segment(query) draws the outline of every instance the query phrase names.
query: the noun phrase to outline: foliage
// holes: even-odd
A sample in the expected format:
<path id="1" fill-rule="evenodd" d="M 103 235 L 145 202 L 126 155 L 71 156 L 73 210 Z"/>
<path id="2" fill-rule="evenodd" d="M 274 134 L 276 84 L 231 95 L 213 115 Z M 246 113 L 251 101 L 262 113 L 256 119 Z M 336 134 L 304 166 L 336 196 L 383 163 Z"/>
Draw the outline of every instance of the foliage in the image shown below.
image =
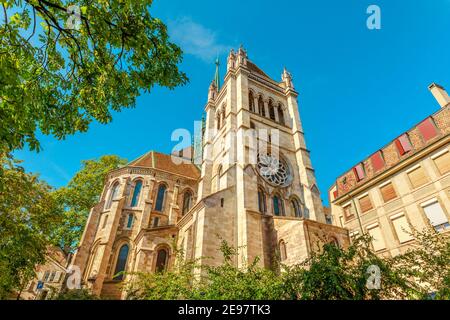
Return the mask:
<path id="1" fill-rule="evenodd" d="M 316 300 L 343 300 L 382 299 L 396 299 L 405 298 L 410 290 L 410 284 L 392 270 L 392 266 L 389 260 L 378 257 L 370 248 L 370 237 L 365 235 L 355 239 L 348 248 L 342 249 L 331 243 L 325 244 L 321 253 L 312 253 L 311 257 L 301 264 L 290 267 L 286 267 L 285 278 L 286 289 L 291 299 Z M 375 266 L 380 269 L 381 289 L 368 289 L 367 282 L 370 275 L 368 271 L 370 266 Z"/>
<path id="2" fill-rule="evenodd" d="M 153 86 L 160 85 L 171 89 L 187 82 L 187 76 L 176 66 L 182 61 L 182 50 L 169 41 L 166 25 L 148 12 L 153 0 L 112 0 L 108 1 L 74 0 L 2 0 L 0 10 L 3 19 L 0 23 L 0 117 L 2 124 L 0 128 L 0 148 L 9 151 L 24 147 L 26 142 L 31 150 L 39 150 L 40 146 L 36 134 L 38 130 L 44 134 L 51 134 L 60 140 L 73 133 L 87 131 L 90 123 L 94 120 L 104 124 L 112 120 L 111 111 L 120 111 L 125 107 L 134 107 L 137 96 L 142 92 L 149 92 Z M 68 12 L 75 6 L 80 11 L 78 16 Z"/>
<path id="3" fill-rule="evenodd" d="M 441 234 L 434 230 L 434 228 L 430 228 L 420 232 L 413 228 L 412 234 L 415 238 L 417 242 L 413 245 L 414 247 L 403 254 L 393 258 L 393 265 L 396 273 L 400 274 L 405 279 L 413 279 L 415 285 L 416 297 L 420 299 L 431 299 L 429 298 L 450 300 L 450 241 L 449 234 Z"/>
<path id="4" fill-rule="evenodd" d="M 314 299 L 333 300 L 398 299 L 422 299 L 430 297 L 430 292 L 435 292 L 434 299 L 448 299 L 450 290 L 449 281 L 449 265 L 450 254 L 448 237 L 426 231 L 416 233 L 417 245 L 405 254 L 390 258 L 380 257 L 373 252 L 370 246 L 371 239 L 367 234 L 355 239 L 347 248 L 340 248 L 333 244 L 325 244 L 319 252 L 313 253 L 309 259 L 293 266 L 287 266 L 277 262 L 278 270 L 271 270 L 258 266 L 258 258 L 245 267 L 236 267 L 236 260 L 238 249 L 231 247 L 223 240 L 220 249 L 223 255 L 223 262 L 217 266 L 200 266 L 197 261 L 186 261 L 178 256 L 176 267 L 163 273 L 143 273 L 133 274 L 132 280 L 127 284 L 128 299 L 210 299 L 219 300 L 246 299 L 250 300 L 265 299 L 296 299 L 309 300 Z M 380 287 L 368 287 L 369 269 L 373 265 L 380 269 Z"/>
<path id="5" fill-rule="evenodd" d="M 19 162 L 8 155 L 1 155 L 0 160 L 1 164 L 0 169 L 0 298 L 4 299 L 9 296 L 13 291 L 20 292 L 28 282 L 35 274 L 34 269 L 36 265 L 44 262 L 49 236 L 52 230 L 61 220 L 59 207 L 48 185 L 37 178 L 37 176 L 26 173 L 23 168 L 19 166 Z"/>
<path id="6" fill-rule="evenodd" d="M 61 224 L 54 229 L 52 237 L 53 243 L 61 248 L 66 254 L 71 252 L 77 247 L 83 231 L 88 216 L 91 208 L 99 202 L 99 196 L 102 192 L 106 176 L 108 172 L 121 166 L 127 164 L 126 160 L 114 155 L 107 155 L 95 160 L 89 160 L 83 161 L 81 170 L 75 174 L 66 187 L 63 187 L 54 192 L 55 197 L 63 207 L 62 209 L 64 218 Z"/>
<path id="7" fill-rule="evenodd" d="M 95 295 L 91 293 L 88 289 L 74 289 L 70 290 L 66 290 L 59 293 L 54 299 L 55 300 L 98 300 L 99 298 Z"/>

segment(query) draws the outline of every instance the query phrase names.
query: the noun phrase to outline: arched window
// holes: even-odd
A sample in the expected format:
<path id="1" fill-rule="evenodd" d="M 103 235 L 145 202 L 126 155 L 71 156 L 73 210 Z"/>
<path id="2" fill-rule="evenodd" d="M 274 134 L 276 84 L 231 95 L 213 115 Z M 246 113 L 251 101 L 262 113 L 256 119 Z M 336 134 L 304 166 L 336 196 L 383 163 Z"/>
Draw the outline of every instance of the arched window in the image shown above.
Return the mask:
<path id="1" fill-rule="evenodd" d="M 292 199 L 291 202 L 291 208 L 293 213 L 295 217 L 302 217 L 302 213 L 300 204 L 298 200 L 296 199 Z"/>
<path id="2" fill-rule="evenodd" d="M 269 100 L 269 106 L 268 104 L 269 112 L 269 116 L 271 120 L 275 120 L 275 112 L 274 107 L 271 100 Z"/>
<path id="3" fill-rule="evenodd" d="M 264 192 L 262 189 L 258 189 L 258 208 L 260 213 L 265 213 L 267 212 L 266 201 L 266 197 Z"/>
<path id="4" fill-rule="evenodd" d="M 265 117 L 265 109 L 263 100 L 261 96 L 260 96 L 258 100 L 258 104 L 259 112 L 261 116 Z"/>
<path id="5" fill-rule="evenodd" d="M 126 269 L 126 264 L 129 250 L 129 246 L 126 244 L 120 248 L 119 253 L 117 259 L 116 266 L 113 279 L 116 280 L 123 280 L 124 275 L 123 273 Z"/>
<path id="6" fill-rule="evenodd" d="M 332 236 L 331 235 L 329 242 L 330 244 L 334 245 L 339 248 L 340 247 L 339 242 L 336 237 Z"/>
<path id="7" fill-rule="evenodd" d="M 108 209 L 111 207 L 112 203 L 113 200 L 117 197 L 119 189 L 119 182 L 116 182 L 112 187 L 110 192 L 108 200 L 105 208 Z"/>
<path id="8" fill-rule="evenodd" d="M 183 202 L 182 213 L 183 215 L 187 213 L 190 209 L 192 205 L 192 195 L 190 191 L 186 191 L 184 194 L 183 198 Z"/>
<path id="9" fill-rule="evenodd" d="M 256 111 L 255 110 L 254 101 L 253 94 L 250 90 L 249 95 L 249 110 L 252 112 Z"/>
<path id="10" fill-rule="evenodd" d="M 220 189 L 220 179 L 222 175 L 222 166 L 220 165 L 218 170 L 217 179 L 217 190 L 215 191 L 219 191 Z"/>
<path id="11" fill-rule="evenodd" d="M 162 272 L 166 270 L 168 259 L 168 253 L 166 249 L 159 249 L 157 253 L 156 268 L 156 272 Z"/>
<path id="12" fill-rule="evenodd" d="M 284 112 L 283 112 L 281 104 L 279 104 L 277 109 L 279 122 L 280 124 L 285 125 L 284 114 Z"/>
<path id="13" fill-rule="evenodd" d="M 286 260 L 287 256 L 286 244 L 285 244 L 284 240 L 280 240 L 279 244 L 280 260 L 282 261 Z"/>
<path id="14" fill-rule="evenodd" d="M 134 217 L 132 213 L 130 213 L 129 215 L 128 213 L 127 223 L 126 227 L 127 229 L 131 229 L 133 224 Z"/>
<path id="15" fill-rule="evenodd" d="M 142 180 L 137 180 L 135 184 L 134 189 L 130 206 L 133 207 L 137 206 L 139 202 L 140 193 L 142 188 Z"/>
<path id="16" fill-rule="evenodd" d="M 161 184 L 158 189 L 156 201 L 155 206 L 155 210 L 158 211 L 163 211 L 164 197 L 165 199 L 166 186 L 163 184 Z"/>
<path id="17" fill-rule="evenodd" d="M 274 215 L 279 216 L 284 216 L 284 205 L 282 200 L 280 196 L 276 195 L 274 195 L 273 198 L 273 211 Z"/>

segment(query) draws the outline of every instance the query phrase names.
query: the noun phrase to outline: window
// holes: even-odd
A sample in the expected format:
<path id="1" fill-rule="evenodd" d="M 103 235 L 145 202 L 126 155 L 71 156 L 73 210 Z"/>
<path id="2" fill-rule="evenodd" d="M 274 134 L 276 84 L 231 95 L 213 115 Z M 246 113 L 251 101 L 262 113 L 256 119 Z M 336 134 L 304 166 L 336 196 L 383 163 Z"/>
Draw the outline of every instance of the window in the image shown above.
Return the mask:
<path id="1" fill-rule="evenodd" d="M 447 150 L 445 150 L 444 153 L 441 153 L 433 157 L 432 158 L 440 174 L 443 175 L 449 172 L 450 172 L 450 152 Z"/>
<path id="2" fill-rule="evenodd" d="M 353 168 L 354 173 L 358 182 L 364 179 L 365 175 L 364 168 L 362 163 L 359 164 Z"/>
<path id="3" fill-rule="evenodd" d="M 378 171 L 384 168 L 385 163 L 383 158 L 382 151 L 379 151 L 377 152 L 371 156 L 371 160 L 374 171 Z"/>
<path id="4" fill-rule="evenodd" d="M 249 95 L 249 109 L 252 113 L 253 112 L 255 111 L 254 100 L 252 92 L 250 90 Z"/>
<path id="5" fill-rule="evenodd" d="M 397 197 L 397 195 L 393 186 L 390 182 L 380 187 L 380 191 L 384 202 L 387 202 Z"/>
<path id="6" fill-rule="evenodd" d="M 168 254 L 166 249 L 161 249 L 157 252 L 156 271 L 157 272 L 162 272 L 166 270 Z"/>
<path id="7" fill-rule="evenodd" d="M 292 199 L 291 201 L 291 205 L 292 211 L 295 217 L 302 217 L 302 214 L 300 204 L 298 200 L 296 199 Z"/>
<path id="8" fill-rule="evenodd" d="M 159 223 L 159 217 L 157 217 L 153 218 L 152 228 L 153 227 L 158 227 Z"/>
<path id="9" fill-rule="evenodd" d="M 276 195 L 274 196 L 273 197 L 273 211 L 274 215 L 279 216 L 283 216 L 285 215 L 284 211 L 284 207 L 282 199 L 277 195 Z"/>
<path id="10" fill-rule="evenodd" d="M 430 118 L 428 118 L 422 122 L 418 125 L 418 128 L 422 136 L 425 141 L 428 141 L 437 136 L 437 131 L 432 119 Z"/>
<path id="11" fill-rule="evenodd" d="M 258 100 L 258 104 L 259 112 L 261 116 L 265 117 L 265 108 L 263 100 L 261 96 L 260 96 Z"/>
<path id="12" fill-rule="evenodd" d="M 332 217 L 329 215 L 325 215 L 326 223 L 331 225 L 332 223 Z"/>
<path id="13" fill-rule="evenodd" d="M 106 209 L 110 209 L 112 204 L 112 202 L 117 196 L 119 187 L 119 183 L 117 182 L 116 182 L 111 189 L 109 197 L 105 207 Z"/>
<path id="14" fill-rule="evenodd" d="M 221 118 L 220 113 L 218 110 L 216 117 L 217 126 L 217 130 L 219 130 L 221 127 Z"/>
<path id="15" fill-rule="evenodd" d="M 344 220 L 343 216 L 339 216 L 339 220 L 341 228 L 342 227 L 344 227 Z"/>
<path id="16" fill-rule="evenodd" d="M 418 167 L 408 172 L 407 173 L 407 174 L 412 186 L 414 189 L 419 187 L 427 183 L 428 181 L 428 179 L 423 168 L 422 167 Z"/>
<path id="17" fill-rule="evenodd" d="M 276 117 L 275 119 L 275 112 L 274 107 L 271 100 L 269 100 L 269 106 L 268 104 L 269 111 L 269 115 L 270 119 L 275 121 Z"/>
<path id="18" fill-rule="evenodd" d="M 53 282 L 55 278 L 56 274 L 56 271 L 52 271 L 49 278 L 49 282 Z"/>
<path id="19" fill-rule="evenodd" d="M 160 185 L 158 189 L 156 202 L 155 206 L 155 210 L 158 211 L 163 211 L 164 197 L 165 199 L 166 186 L 162 184 L 163 185 Z"/>
<path id="20" fill-rule="evenodd" d="M 258 192 L 258 208 L 260 213 L 266 213 L 267 210 L 266 205 L 266 199 L 265 194 L 263 190 L 259 189 Z"/>
<path id="21" fill-rule="evenodd" d="M 192 204 L 192 195 L 190 191 L 186 191 L 184 194 L 183 198 L 183 202 L 182 213 L 183 215 L 187 213 L 190 209 Z"/>
<path id="22" fill-rule="evenodd" d="M 287 256 L 286 244 L 285 244 L 284 240 L 280 240 L 279 244 L 280 260 L 282 261 L 286 260 Z"/>
<path id="23" fill-rule="evenodd" d="M 282 106 L 280 105 L 279 104 L 277 109 L 278 113 L 278 119 L 280 124 L 285 125 L 284 114 L 283 109 L 282 111 Z"/>
<path id="24" fill-rule="evenodd" d="M 354 215 L 351 204 L 347 204 L 349 205 L 344 206 L 343 211 L 344 209 L 344 216 L 346 221 L 350 220 L 350 219 L 354 218 Z"/>
<path id="25" fill-rule="evenodd" d="M 126 244 L 120 248 L 119 253 L 117 259 L 114 275 L 113 279 L 116 280 L 123 280 L 123 272 L 124 272 L 126 268 L 126 264 L 129 250 L 129 246 Z"/>
<path id="26" fill-rule="evenodd" d="M 372 238 L 372 244 L 375 251 L 377 251 L 385 249 L 386 247 L 382 234 L 380 227 L 378 225 L 371 226 L 367 228 L 367 230 L 369 234 Z"/>
<path id="27" fill-rule="evenodd" d="M 131 214 L 128 214 L 127 223 L 126 229 L 127 227 L 127 229 L 131 229 L 133 224 L 134 217 L 133 214 L 129 213 Z"/>
<path id="28" fill-rule="evenodd" d="M 44 278 L 43 281 L 46 282 L 48 281 L 50 275 L 50 271 L 46 271 L 44 274 Z"/>
<path id="29" fill-rule="evenodd" d="M 361 212 L 366 212 L 372 209 L 373 209 L 372 203 L 371 203 L 369 195 L 366 195 L 358 199 L 360 204 Z"/>
<path id="30" fill-rule="evenodd" d="M 408 135 L 409 134 L 405 133 L 395 140 L 395 144 L 401 156 L 408 152 L 412 150 L 412 146 Z"/>
<path id="31" fill-rule="evenodd" d="M 403 243 L 412 240 L 413 238 L 409 224 L 406 217 L 403 213 L 401 213 L 393 216 L 391 216 L 391 220 L 394 227 L 395 232 L 398 238 L 400 243 Z"/>
<path id="32" fill-rule="evenodd" d="M 423 209 L 430 223 L 434 228 L 437 232 L 438 231 L 444 230 L 450 228 L 450 223 L 449 225 L 448 219 L 437 199 L 434 199 L 426 203 L 422 204 Z"/>
<path id="33" fill-rule="evenodd" d="M 139 202 L 139 198 L 142 187 L 142 182 L 141 180 L 137 180 L 135 184 L 132 198 L 130 206 L 133 207 L 137 206 Z"/>

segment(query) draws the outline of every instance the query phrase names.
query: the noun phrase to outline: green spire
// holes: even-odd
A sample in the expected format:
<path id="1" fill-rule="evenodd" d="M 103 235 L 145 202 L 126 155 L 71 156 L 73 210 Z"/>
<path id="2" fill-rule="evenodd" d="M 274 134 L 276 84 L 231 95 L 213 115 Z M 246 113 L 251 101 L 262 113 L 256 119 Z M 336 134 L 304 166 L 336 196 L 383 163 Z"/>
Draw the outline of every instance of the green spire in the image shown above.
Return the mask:
<path id="1" fill-rule="evenodd" d="M 216 66 L 216 69 L 214 81 L 218 91 L 220 90 L 220 81 L 219 68 L 219 64 L 220 66 L 218 55 L 215 62 Z"/>

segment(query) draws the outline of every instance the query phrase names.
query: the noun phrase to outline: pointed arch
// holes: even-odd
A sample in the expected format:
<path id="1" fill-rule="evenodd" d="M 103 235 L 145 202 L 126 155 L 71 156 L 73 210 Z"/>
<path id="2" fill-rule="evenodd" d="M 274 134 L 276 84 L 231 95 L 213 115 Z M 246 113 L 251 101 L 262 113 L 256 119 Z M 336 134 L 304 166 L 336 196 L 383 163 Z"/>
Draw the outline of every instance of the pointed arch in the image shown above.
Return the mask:
<path id="1" fill-rule="evenodd" d="M 249 104 L 249 111 L 254 112 L 255 112 L 254 97 L 253 93 L 250 89 L 249 91 L 249 96 L 248 94 Z"/>
<path id="2" fill-rule="evenodd" d="M 287 252 L 286 245 L 285 241 L 282 238 L 279 242 L 278 247 L 280 255 L 280 260 L 282 261 L 286 260 L 287 256 Z"/>
<path id="3" fill-rule="evenodd" d="M 186 214 L 191 209 L 193 201 L 193 195 L 191 191 L 190 190 L 186 190 L 183 194 L 182 213 L 182 215 Z"/>
<path id="4" fill-rule="evenodd" d="M 116 199 L 118 195 L 119 189 L 120 184 L 119 181 L 115 181 L 112 185 L 109 194 L 105 207 L 105 209 L 110 209 L 112 204 L 112 201 Z"/>
<path id="5" fill-rule="evenodd" d="M 298 199 L 299 198 L 293 197 L 290 201 L 292 215 L 299 218 L 303 217 L 303 214 L 302 205 Z"/>
<path id="6" fill-rule="evenodd" d="M 167 269 L 169 257 L 169 252 L 168 248 L 164 247 L 160 247 L 156 252 L 156 257 L 155 272 L 163 272 Z"/>
<path id="7" fill-rule="evenodd" d="M 260 115 L 264 117 L 266 116 L 265 111 L 264 103 L 262 95 L 260 95 L 258 99 L 258 107 Z"/>
<path id="8" fill-rule="evenodd" d="M 258 187 L 258 208 L 259 212 L 264 214 L 267 213 L 266 193 L 262 187 Z"/>
<path id="9" fill-rule="evenodd" d="M 274 107 L 273 102 L 270 98 L 268 104 L 269 114 L 269 118 L 274 121 L 276 120 L 275 113 L 275 109 Z"/>
<path id="10" fill-rule="evenodd" d="M 120 248 L 118 252 L 115 269 L 113 277 L 113 280 L 123 280 L 124 276 L 124 274 L 123 274 L 126 270 L 126 266 L 128 258 L 129 250 L 129 245 L 127 244 L 123 244 Z"/>
<path id="11" fill-rule="evenodd" d="M 285 120 L 284 113 L 281 103 L 279 103 L 277 108 L 278 116 L 278 120 L 280 124 L 285 125 Z"/>
<path id="12" fill-rule="evenodd" d="M 141 179 L 137 179 L 134 181 L 134 185 L 132 197 L 130 205 L 132 207 L 138 206 L 142 187 L 143 186 L 143 182 Z"/>
<path id="13" fill-rule="evenodd" d="M 282 198 L 280 194 L 276 193 L 275 193 L 272 198 L 273 204 L 273 214 L 276 216 L 285 216 L 284 203 Z"/>
<path id="14" fill-rule="evenodd" d="M 165 183 L 160 183 L 158 187 L 156 197 L 155 206 L 154 210 L 157 211 L 162 212 L 164 208 L 165 194 L 166 194 L 167 186 Z"/>
<path id="15" fill-rule="evenodd" d="M 127 216 L 126 223 L 126 229 L 131 229 L 133 225 L 134 220 L 134 216 L 133 213 L 129 213 Z"/>

